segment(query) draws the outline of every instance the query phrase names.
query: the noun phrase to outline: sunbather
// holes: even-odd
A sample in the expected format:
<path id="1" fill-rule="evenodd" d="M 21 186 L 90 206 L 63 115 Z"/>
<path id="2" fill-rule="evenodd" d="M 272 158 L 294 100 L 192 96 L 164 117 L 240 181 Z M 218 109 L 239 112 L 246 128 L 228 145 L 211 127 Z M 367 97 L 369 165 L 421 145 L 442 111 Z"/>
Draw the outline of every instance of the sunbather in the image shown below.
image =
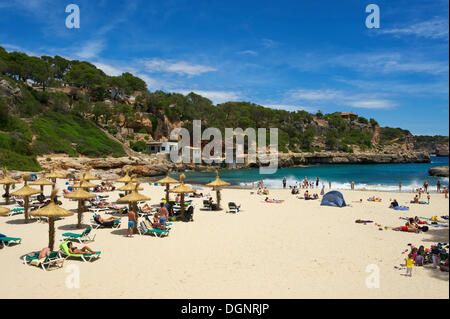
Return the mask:
<path id="1" fill-rule="evenodd" d="M 284 202 L 284 200 L 270 199 L 267 197 L 265 199 L 266 204 L 267 203 L 280 203 Z"/>
<path id="2" fill-rule="evenodd" d="M 102 215 L 97 215 L 97 220 L 99 223 L 112 222 L 110 221 L 120 220 L 120 218 L 111 216 L 112 217 L 109 217 L 105 219 L 100 216 Z"/>
<path id="3" fill-rule="evenodd" d="M 396 199 L 394 199 L 391 203 L 389 208 L 394 208 L 399 206 L 399 205 Z"/>
<path id="4" fill-rule="evenodd" d="M 415 195 L 414 199 L 410 202 L 412 203 L 419 203 L 419 195 Z"/>
<path id="5" fill-rule="evenodd" d="M 82 247 L 84 248 L 78 249 L 78 248 L 73 246 L 72 242 L 69 242 L 67 246 L 68 246 L 69 252 L 72 254 L 85 254 L 83 255 L 95 254 L 95 251 L 94 251 L 87 246 Z"/>

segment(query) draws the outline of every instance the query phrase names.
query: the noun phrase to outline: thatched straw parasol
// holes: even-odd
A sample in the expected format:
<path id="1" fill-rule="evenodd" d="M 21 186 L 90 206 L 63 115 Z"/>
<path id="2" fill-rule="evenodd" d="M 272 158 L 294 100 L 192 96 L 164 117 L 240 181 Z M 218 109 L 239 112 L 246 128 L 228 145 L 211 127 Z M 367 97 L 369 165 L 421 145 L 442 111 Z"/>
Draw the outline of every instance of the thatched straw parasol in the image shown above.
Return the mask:
<path id="1" fill-rule="evenodd" d="M 126 172 L 125 176 L 122 177 L 116 180 L 116 182 L 118 182 L 126 184 L 130 182 L 131 181 L 131 177 L 129 175 L 130 169 L 129 167 L 126 171 Z"/>
<path id="2" fill-rule="evenodd" d="M 169 202 L 169 196 L 170 184 L 176 184 L 180 182 L 170 177 L 171 171 L 173 170 L 169 169 L 166 177 L 162 179 L 157 181 L 156 183 L 161 184 L 165 184 L 166 188 L 166 202 Z"/>
<path id="3" fill-rule="evenodd" d="M 85 200 L 90 199 L 95 197 L 95 195 L 88 192 L 80 188 L 75 191 L 65 195 L 65 198 L 78 200 L 78 219 L 77 228 L 81 228 L 82 219 L 82 215 L 85 210 L 85 208 L 84 204 Z M 81 181 L 82 185 L 83 181 Z"/>
<path id="4" fill-rule="evenodd" d="M 73 215 L 74 213 L 70 211 L 64 209 L 56 205 L 54 201 L 57 191 L 57 189 L 53 189 L 51 196 L 51 201 L 48 205 L 43 208 L 34 211 L 29 214 L 36 216 L 44 216 L 49 218 L 49 243 L 48 247 L 53 251 L 54 247 L 55 233 L 55 217 L 64 217 Z"/>
<path id="5" fill-rule="evenodd" d="M 32 194 L 33 195 L 40 193 L 40 190 L 32 188 L 27 185 L 29 177 L 29 175 L 23 175 L 24 185 L 22 188 L 12 193 L 13 196 L 21 196 L 24 200 L 24 204 L 25 222 L 28 223 L 29 218 L 28 214 L 29 198 Z"/>
<path id="6" fill-rule="evenodd" d="M 56 180 L 59 178 L 60 179 L 65 178 L 65 176 L 61 174 L 56 173 L 55 171 L 51 171 L 51 172 L 45 175 L 45 178 L 49 178 L 54 183 L 52 187 L 52 190 L 55 189 L 56 184 Z"/>
<path id="7" fill-rule="evenodd" d="M 96 177 L 90 174 L 90 170 L 93 168 L 89 166 L 87 172 L 84 174 L 83 179 L 87 181 L 96 180 L 101 180 L 101 178 Z"/>
<path id="8" fill-rule="evenodd" d="M 185 200 L 184 195 L 189 193 L 193 193 L 196 191 L 193 189 L 184 185 L 185 176 L 186 175 L 182 174 L 180 176 L 180 183 L 182 183 L 168 192 L 180 194 L 181 196 L 181 203 L 180 201 L 181 209 L 181 217 L 184 218 L 185 206 Z"/>
<path id="9" fill-rule="evenodd" d="M 4 207 L 0 207 L 0 215 L 5 215 L 10 213 L 10 209 Z"/>
<path id="10" fill-rule="evenodd" d="M 136 187 L 135 183 L 139 182 L 138 181 L 136 177 L 137 177 L 137 175 L 133 175 L 130 177 L 130 181 L 125 185 L 117 189 L 119 191 L 125 191 L 125 193 L 126 195 L 136 189 Z M 138 187 L 137 190 L 143 190 L 143 188 L 142 187 Z"/>
<path id="11" fill-rule="evenodd" d="M 41 177 L 41 178 L 33 182 L 30 182 L 30 185 L 39 185 L 40 187 L 41 193 L 43 196 L 44 190 L 44 186 L 53 185 L 54 185 L 54 183 L 48 180 L 44 177 Z"/>
<path id="12" fill-rule="evenodd" d="M 140 183 L 139 182 L 135 185 L 135 189 L 129 194 L 121 198 L 116 202 L 121 203 L 128 203 L 129 205 L 129 209 L 134 211 L 136 216 L 136 220 L 134 232 L 135 231 L 137 230 L 138 222 L 138 211 L 137 202 L 142 201 L 147 201 L 151 199 L 137 192 L 137 190 L 139 187 Z"/>
<path id="13" fill-rule="evenodd" d="M 74 188 L 76 188 L 87 189 L 96 187 L 97 185 L 91 183 L 87 180 L 85 179 L 86 175 L 85 173 L 79 183 L 74 184 L 73 187 Z"/>
<path id="14" fill-rule="evenodd" d="M 5 204 L 8 205 L 9 203 L 10 193 L 9 195 L 10 186 L 16 184 L 16 182 L 14 179 L 10 178 L 6 168 L 3 168 L 3 177 L 4 178 L 0 179 L 0 184 L 6 185 L 5 186 Z"/>
<path id="15" fill-rule="evenodd" d="M 214 181 L 207 184 L 205 185 L 211 187 L 216 191 L 216 193 L 217 209 L 220 210 L 220 202 L 221 198 L 220 189 L 223 187 L 229 186 L 231 184 L 229 183 L 224 181 L 219 178 L 219 174 L 217 169 L 216 172 L 216 178 Z"/>

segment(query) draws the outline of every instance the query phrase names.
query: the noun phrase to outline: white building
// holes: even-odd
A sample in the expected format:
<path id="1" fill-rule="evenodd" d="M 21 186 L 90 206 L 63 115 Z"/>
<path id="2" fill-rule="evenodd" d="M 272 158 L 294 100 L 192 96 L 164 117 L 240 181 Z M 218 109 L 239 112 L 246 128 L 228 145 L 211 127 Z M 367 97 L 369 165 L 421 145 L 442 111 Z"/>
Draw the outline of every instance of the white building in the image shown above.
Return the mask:
<path id="1" fill-rule="evenodd" d="M 172 150 L 176 152 L 178 152 L 178 142 L 150 142 L 148 143 L 147 144 L 147 151 L 153 154 L 169 154 Z"/>

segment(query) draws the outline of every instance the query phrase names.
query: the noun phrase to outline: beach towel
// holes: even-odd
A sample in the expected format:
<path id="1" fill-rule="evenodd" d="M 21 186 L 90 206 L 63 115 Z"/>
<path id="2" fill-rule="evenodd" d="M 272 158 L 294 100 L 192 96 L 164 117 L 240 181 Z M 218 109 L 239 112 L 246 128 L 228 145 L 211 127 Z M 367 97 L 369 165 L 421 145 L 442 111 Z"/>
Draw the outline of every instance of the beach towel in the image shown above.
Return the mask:
<path id="1" fill-rule="evenodd" d="M 394 207 L 394 210 L 400 210 L 402 211 L 409 210 L 409 207 L 403 206 L 398 206 Z"/>

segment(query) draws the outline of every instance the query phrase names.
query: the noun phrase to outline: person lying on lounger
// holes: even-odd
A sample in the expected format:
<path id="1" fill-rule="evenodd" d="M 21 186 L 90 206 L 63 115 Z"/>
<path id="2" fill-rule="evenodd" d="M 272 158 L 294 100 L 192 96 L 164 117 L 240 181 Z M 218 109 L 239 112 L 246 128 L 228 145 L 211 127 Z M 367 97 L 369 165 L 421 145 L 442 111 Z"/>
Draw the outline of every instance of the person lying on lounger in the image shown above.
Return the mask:
<path id="1" fill-rule="evenodd" d="M 109 217 L 105 219 L 100 216 L 102 215 L 97 215 L 97 221 L 102 224 L 106 222 L 112 222 L 110 221 L 120 220 L 120 218 L 118 217 Z"/>
<path id="2" fill-rule="evenodd" d="M 80 249 L 79 249 L 76 247 L 74 247 L 72 242 L 69 242 L 67 246 L 71 254 L 82 254 L 86 255 L 91 254 L 95 254 L 95 251 L 94 251 L 87 246 L 85 246 Z"/>

